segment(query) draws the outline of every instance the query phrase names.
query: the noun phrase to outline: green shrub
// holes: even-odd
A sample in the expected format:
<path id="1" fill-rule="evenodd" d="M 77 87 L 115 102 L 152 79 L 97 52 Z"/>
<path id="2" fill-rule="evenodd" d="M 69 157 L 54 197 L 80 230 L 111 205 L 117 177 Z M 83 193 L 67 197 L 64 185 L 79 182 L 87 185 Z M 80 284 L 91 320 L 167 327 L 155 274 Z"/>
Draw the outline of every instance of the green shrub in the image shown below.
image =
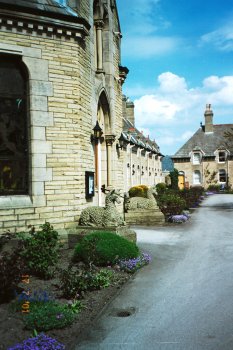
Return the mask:
<path id="1" fill-rule="evenodd" d="M 75 321 L 76 315 L 72 308 L 67 305 L 63 305 L 52 301 L 44 303 L 45 302 L 38 302 L 30 303 L 29 308 L 29 313 L 23 315 L 23 320 L 25 324 L 26 329 L 32 330 L 35 329 L 38 331 L 46 331 L 52 329 L 57 329 L 64 328 L 69 325 L 70 325 Z M 81 308 L 81 303 L 80 305 L 79 311 Z M 77 308 L 76 309 L 78 312 Z"/>
<path id="2" fill-rule="evenodd" d="M 199 202 L 200 196 L 202 196 L 204 192 L 204 188 L 200 186 L 193 186 L 195 187 L 190 187 L 190 189 L 184 189 L 179 191 L 178 194 L 180 197 L 181 198 L 185 200 L 186 204 L 186 209 L 192 208 L 197 206 Z"/>
<path id="3" fill-rule="evenodd" d="M 208 191 L 219 192 L 221 188 L 221 185 L 217 184 L 211 184 L 213 185 L 209 185 L 207 189 Z"/>
<path id="4" fill-rule="evenodd" d="M 60 276 L 60 287 L 65 298 L 76 298 L 82 296 L 87 291 L 95 290 L 108 287 L 113 277 L 112 271 L 108 270 L 102 269 L 98 272 L 93 271 L 89 270 L 85 271 L 79 271 L 76 269 L 69 268 L 69 269 L 61 271 Z"/>
<path id="5" fill-rule="evenodd" d="M 21 281 L 21 276 L 25 271 L 23 261 L 19 255 L 21 248 L 20 241 L 15 240 L 16 237 L 14 233 L 6 232 L 0 236 L 0 303 L 6 302 L 10 300 L 10 299 L 14 297 L 14 292 L 17 288 L 17 284 Z"/>
<path id="6" fill-rule="evenodd" d="M 156 192 L 159 194 L 160 194 L 164 193 L 167 189 L 167 187 L 165 183 L 159 183 L 154 187 L 156 188 Z"/>
<path id="7" fill-rule="evenodd" d="M 105 266 L 116 263 L 117 260 L 127 258 L 133 258 L 139 256 L 139 250 L 135 243 L 129 241 L 124 238 L 112 233 L 108 232 L 95 232 L 88 235 L 81 240 L 81 242 L 76 245 L 75 250 L 74 256 L 74 260 L 79 261 L 81 260 L 87 263 L 92 263 L 98 266 Z"/>
<path id="8" fill-rule="evenodd" d="M 45 278 L 51 278 L 54 272 L 54 268 L 58 260 L 58 234 L 47 221 L 45 224 L 41 226 L 41 230 L 36 232 L 33 227 L 30 232 L 30 237 L 23 240 L 24 249 L 21 253 L 21 255 L 30 272 L 40 277 Z"/>
<path id="9" fill-rule="evenodd" d="M 162 194 L 161 196 L 157 196 L 157 203 L 164 215 L 177 215 L 181 214 L 184 209 L 186 208 L 186 204 L 185 200 L 179 197 L 179 195 L 170 193 Z"/>
<path id="10" fill-rule="evenodd" d="M 174 169 L 174 170 L 169 173 L 169 174 L 171 181 L 171 185 L 170 187 L 175 190 L 178 190 L 178 181 L 179 173 L 177 169 Z"/>
<path id="11" fill-rule="evenodd" d="M 18 253 L 17 251 L 16 251 L 9 252 L 5 252 L 0 254 L 0 303 L 6 302 L 7 301 L 14 297 L 14 291 L 16 288 L 21 279 L 21 275 L 24 273 L 23 270 L 24 267 L 23 262 L 20 258 Z"/>
<path id="12" fill-rule="evenodd" d="M 144 185 L 139 185 L 137 186 L 131 187 L 129 190 L 129 197 L 142 197 L 147 198 L 147 196 L 148 186 Z"/>

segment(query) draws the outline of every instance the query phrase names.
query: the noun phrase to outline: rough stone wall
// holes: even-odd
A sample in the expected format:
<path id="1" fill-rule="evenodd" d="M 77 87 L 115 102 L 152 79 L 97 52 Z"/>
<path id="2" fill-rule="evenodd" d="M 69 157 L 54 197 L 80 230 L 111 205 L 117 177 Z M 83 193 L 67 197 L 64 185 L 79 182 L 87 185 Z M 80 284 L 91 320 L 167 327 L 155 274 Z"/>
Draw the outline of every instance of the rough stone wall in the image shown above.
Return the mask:
<path id="1" fill-rule="evenodd" d="M 111 67 L 111 73 L 96 77 L 94 62 L 94 49 L 93 28 L 83 44 L 72 39 L 49 37 L 45 34 L 22 32 L 18 33 L 6 29 L 0 32 L 0 50 L 8 52 L 20 50 L 23 60 L 28 68 L 30 77 L 30 95 L 34 97 L 30 98 L 30 156 L 32 164 L 31 172 L 32 186 L 30 196 L 16 196 L 0 197 L 0 233 L 7 230 L 14 231 L 21 231 L 29 225 L 37 226 L 47 221 L 51 223 L 61 232 L 76 226 L 76 222 L 82 209 L 87 206 L 96 203 L 96 199 L 91 203 L 85 200 L 85 170 L 94 171 L 94 154 L 90 138 L 95 121 L 99 95 L 101 89 L 105 89 L 109 97 L 112 122 L 114 134 L 119 138 L 122 127 L 121 101 L 122 95 L 121 87 L 116 78 L 119 74 L 118 70 L 120 55 L 118 46 L 111 33 L 110 37 L 110 50 L 114 58 Z M 112 148 L 112 162 L 113 186 L 123 190 L 123 156 L 117 154 L 115 142 Z M 92 2 L 88 0 L 80 2 L 80 15 L 86 18 L 93 27 L 92 7 Z M 116 14 L 112 21 L 112 26 L 116 24 Z M 110 34 L 114 28 L 110 27 Z"/>

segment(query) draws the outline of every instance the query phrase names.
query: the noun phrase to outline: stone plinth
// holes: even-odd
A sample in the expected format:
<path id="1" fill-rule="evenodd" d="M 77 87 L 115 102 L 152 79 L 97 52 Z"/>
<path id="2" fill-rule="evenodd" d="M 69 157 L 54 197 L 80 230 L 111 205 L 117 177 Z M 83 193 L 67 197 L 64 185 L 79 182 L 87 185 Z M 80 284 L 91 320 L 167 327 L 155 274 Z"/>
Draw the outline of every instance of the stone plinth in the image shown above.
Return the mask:
<path id="1" fill-rule="evenodd" d="M 95 232 L 101 231 L 102 232 L 104 231 L 114 233 L 127 239 L 128 240 L 136 243 L 136 233 L 127 226 L 122 226 L 114 227 L 112 226 L 108 227 L 104 227 L 84 226 L 78 226 L 74 229 L 69 231 L 68 236 L 68 244 L 69 248 L 74 248 L 75 245 L 80 242 L 83 237 L 90 233 Z"/>
<path id="2" fill-rule="evenodd" d="M 165 223 L 165 218 L 163 214 L 160 210 L 159 208 L 157 209 L 144 209 L 128 211 L 125 215 L 125 222 L 129 225 L 146 225 L 150 226 L 157 225 L 161 225 Z"/>

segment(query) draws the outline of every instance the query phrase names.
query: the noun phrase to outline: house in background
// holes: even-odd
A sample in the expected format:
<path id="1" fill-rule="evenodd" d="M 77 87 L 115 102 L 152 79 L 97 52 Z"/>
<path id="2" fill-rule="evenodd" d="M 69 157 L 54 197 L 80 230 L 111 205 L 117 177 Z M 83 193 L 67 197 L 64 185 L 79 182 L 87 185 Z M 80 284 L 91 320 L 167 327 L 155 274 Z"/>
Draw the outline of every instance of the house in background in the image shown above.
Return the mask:
<path id="1" fill-rule="evenodd" d="M 201 125 L 194 135 L 180 148 L 172 158 L 175 167 L 179 172 L 179 187 L 181 188 L 200 185 L 206 188 L 210 185 L 215 184 L 233 186 L 233 144 L 228 142 L 225 133 L 233 128 L 233 124 L 221 124 L 217 125 L 213 124 L 213 112 L 210 104 L 207 104 L 204 115 L 205 121 L 205 125 Z"/>

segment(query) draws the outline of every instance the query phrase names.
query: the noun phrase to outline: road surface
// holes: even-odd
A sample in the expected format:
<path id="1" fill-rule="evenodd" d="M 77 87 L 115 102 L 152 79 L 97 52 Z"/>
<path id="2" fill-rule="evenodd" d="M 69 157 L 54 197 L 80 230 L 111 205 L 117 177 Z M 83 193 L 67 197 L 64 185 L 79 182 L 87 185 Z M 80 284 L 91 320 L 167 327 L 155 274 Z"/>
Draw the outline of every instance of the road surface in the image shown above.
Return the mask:
<path id="1" fill-rule="evenodd" d="M 131 350 L 233 350 L 233 195 L 226 195 L 222 194 L 208 197 L 196 211 L 188 223 L 158 228 L 144 228 L 136 229 L 140 248 L 152 255 L 153 259 L 152 263 L 139 271 L 133 279 L 128 283 L 95 323 L 83 336 L 82 341 L 76 346 L 75 350 L 87 350 L 91 349 L 116 350 L 120 349 Z"/>

